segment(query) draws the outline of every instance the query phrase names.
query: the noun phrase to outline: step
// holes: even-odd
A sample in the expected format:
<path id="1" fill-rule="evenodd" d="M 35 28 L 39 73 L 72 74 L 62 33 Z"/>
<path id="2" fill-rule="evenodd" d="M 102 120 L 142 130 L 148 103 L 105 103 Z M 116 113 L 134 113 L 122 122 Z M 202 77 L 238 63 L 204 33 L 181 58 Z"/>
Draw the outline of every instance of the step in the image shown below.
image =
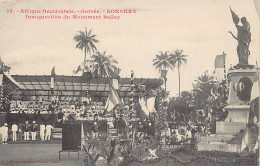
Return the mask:
<path id="1" fill-rule="evenodd" d="M 52 134 L 53 139 L 62 139 L 62 133 L 53 133 L 53 136 Z"/>
<path id="2" fill-rule="evenodd" d="M 229 144 L 225 142 L 211 142 L 209 143 L 198 143 L 198 151 L 214 151 L 231 152 L 240 153 L 241 151 L 241 145 L 237 144 Z"/>
<path id="3" fill-rule="evenodd" d="M 231 135 L 209 135 L 211 136 L 200 137 L 200 142 L 225 142 L 230 140 L 235 136 Z"/>
<path id="4" fill-rule="evenodd" d="M 62 133 L 62 128 L 54 128 L 53 131 L 53 133 Z"/>

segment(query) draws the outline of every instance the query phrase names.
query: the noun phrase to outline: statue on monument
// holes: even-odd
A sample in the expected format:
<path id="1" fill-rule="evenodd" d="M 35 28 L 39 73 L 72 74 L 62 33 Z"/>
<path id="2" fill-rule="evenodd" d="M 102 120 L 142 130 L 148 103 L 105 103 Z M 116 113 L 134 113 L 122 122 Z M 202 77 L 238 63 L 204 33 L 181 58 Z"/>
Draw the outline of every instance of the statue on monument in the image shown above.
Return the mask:
<path id="1" fill-rule="evenodd" d="M 235 36 L 230 30 L 229 32 L 238 42 L 237 48 L 237 52 L 239 60 L 239 64 L 237 65 L 248 65 L 248 58 L 250 54 L 249 47 L 251 40 L 250 25 L 248 21 L 247 21 L 245 17 L 242 17 L 241 20 L 242 26 L 240 25 L 238 25 L 240 19 L 239 18 L 232 10 L 233 9 L 230 9 L 232 14 L 233 22 L 234 22 L 237 29 L 237 36 Z"/>

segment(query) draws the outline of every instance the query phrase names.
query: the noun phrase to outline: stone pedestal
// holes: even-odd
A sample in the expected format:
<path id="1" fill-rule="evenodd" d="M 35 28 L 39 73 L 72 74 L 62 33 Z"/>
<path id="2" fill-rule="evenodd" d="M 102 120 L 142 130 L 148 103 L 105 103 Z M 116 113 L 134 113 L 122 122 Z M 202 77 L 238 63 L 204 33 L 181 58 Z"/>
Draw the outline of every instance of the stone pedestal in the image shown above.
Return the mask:
<path id="1" fill-rule="evenodd" d="M 250 107 L 250 101 L 251 91 L 255 76 L 256 69 L 231 69 L 228 73 L 228 77 L 230 80 L 228 104 L 224 109 L 224 111 L 228 111 L 228 117 L 223 121 L 216 122 L 216 135 L 212 135 L 208 137 L 202 139 L 202 141 L 198 145 L 198 151 L 214 151 L 237 152 L 241 152 L 241 144 L 229 144 L 227 139 L 231 139 L 235 134 L 239 133 L 241 129 L 245 129 L 248 122 Z"/>
<path id="2" fill-rule="evenodd" d="M 257 69 L 231 69 L 228 73 L 228 77 L 230 80 L 229 94 L 228 103 L 229 105 L 224 108 L 224 111 L 228 111 L 228 117 L 222 122 L 217 123 L 217 129 L 216 133 L 237 134 L 241 129 L 245 129 L 246 125 L 248 122 L 250 107 L 250 99 L 251 91 L 255 76 L 256 70 Z"/>

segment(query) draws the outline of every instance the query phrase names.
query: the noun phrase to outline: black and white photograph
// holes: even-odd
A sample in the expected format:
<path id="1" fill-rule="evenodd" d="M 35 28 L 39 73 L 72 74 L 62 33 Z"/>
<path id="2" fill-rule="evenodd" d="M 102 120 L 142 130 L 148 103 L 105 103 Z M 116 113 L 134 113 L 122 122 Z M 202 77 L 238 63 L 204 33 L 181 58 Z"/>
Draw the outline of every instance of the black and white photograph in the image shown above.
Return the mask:
<path id="1" fill-rule="evenodd" d="M 162 166 L 259 166 L 259 138 L 260 40 L 260 0 L 85 0 L 0 0 L 0 166 Z"/>

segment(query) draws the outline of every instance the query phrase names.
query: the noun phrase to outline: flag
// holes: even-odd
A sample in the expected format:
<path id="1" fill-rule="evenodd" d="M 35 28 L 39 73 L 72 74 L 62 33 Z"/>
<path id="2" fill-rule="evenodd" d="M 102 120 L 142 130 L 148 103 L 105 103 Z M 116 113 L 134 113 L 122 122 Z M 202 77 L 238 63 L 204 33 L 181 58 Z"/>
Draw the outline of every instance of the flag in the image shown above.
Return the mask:
<path id="1" fill-rule="evenodd" d="M 115 89 L 118 89 L 118 79 L 111 79 L 113 80 L 113 84 Z"/>
<path id="2" fill-rule="evenodd" d="M 257 119 L 258 122 L 259 120 L 259 77 L 258 79 L 259 75 L 259 71 L 257 71 L 255 75 L 251 91 L 250 102 L 250 108 L 249 117 L 248 121 L 250 125 L 254 123 L 254 117 L 258 118 Z"/>
<path id="3" fill-rule="evenodd" d="M 55 75 L 55 65 L 52 69 L 51 74 L 51 86 L 50 84 L 51 92 L 52 96 L 54 93 L 55 83 L 55 79 L 54 81 L 55 77 L 54 79 Z"/>
<path id="4" fill-rule="evenodd" d="M 80 65 L 79 65 L 77 69 L 78 70 L 73 70 L 73 74 L 77 74 L 78 72 L 82 71 L 82 69 Z"/>
<path id="5" fill-rule="evenodd" d="M 145 100 L 145 97 L 143 97 L 139 99 L 139 104 L 140 104 L 143 111 L 146 116 L 147 118 L 149 114 L 149 111 L 147 107 L 147 100 Z"/>
<path id="6" fill-rule="evenodd" d="M 241 145 L 241 152 L 248 146 L 248 142 L 249 134 L 248 127 L 246 127 L 244 136 L 243 137 Z"/>
<path id="7" fill-rule="evenodd" d="M 12 67 L 6 66 L 8 65 L 3 65 L 3 72 L 9 72 L 11 68 Z"/>
<path id="8" fill-rule="evenodd" d="M 113 86 L 112 83 L 110 83 L 109 88 L 110 89 L 109 96 L 106 103 L 106 110 L 109 112 L 117 105 L 121 103 L 121 101 L 117 91 L 116 90 Z"/>
<path id="9" fill-rule="evenodd" d="M 214 76 L 217 82 L 222 82 L 222 81 L 225 77 L 225 62 L 226 54 L 224 53 L 221 55 L 217 55 L 215 59 L 215 65 Z"/>
<path id="10" fill-rule="evenodd" d="M 256 151 L 259 147 L 259 141 L 257 139 L 256 145 L 255 143 L 254 150 L 252 151 L 256 152 Z"/>
<path id="11" fill-rule="evenodd" d="M 56 75 L 55 72 L 55 65 L 52 69 L 51 74 L 52 78 L 53 77 Z"/>
<path id="12" fill-rule="evenodd" d="M 156 112 L 155 107 L 154 109 L 155 103 L 155 97 L 151 97 L 147 99 L 147 107 L 149 112 L 151 113 Z"/>
<path id="13" fill-rule="evenodd" d="M 215 59 L 215 68 L 224 68 L 225 66 L 225 62 L 226 54 L 221 54 L 223 55 L 217 55 Z"/>
<path id="14" fill-rule="evenodd" d="M 234 23 L 237 24 L 239 23 L 239 19 L 238 15 L 234 13 L 232 9 L 230 7 L 231 15 L 232 13 L 232 18 Z"/>
<path id="15" fill-rule="evenodd" d="M 254 4 L 259 17 L 260 17 L 260 0 L 254 0 Z"/>
<path id="16" fill-rule="evenodd" d="M 145 117 L 148 117 L 150 113 L 156 112 L 155 111 L 155 107 L 154 109 L 155 102 L 155 98 L 153 97 L 151 97 L 147 99 L 144 97 L 143 97 L 139 99 L 139 104 L 140 104 L 143 111 Z"/>

